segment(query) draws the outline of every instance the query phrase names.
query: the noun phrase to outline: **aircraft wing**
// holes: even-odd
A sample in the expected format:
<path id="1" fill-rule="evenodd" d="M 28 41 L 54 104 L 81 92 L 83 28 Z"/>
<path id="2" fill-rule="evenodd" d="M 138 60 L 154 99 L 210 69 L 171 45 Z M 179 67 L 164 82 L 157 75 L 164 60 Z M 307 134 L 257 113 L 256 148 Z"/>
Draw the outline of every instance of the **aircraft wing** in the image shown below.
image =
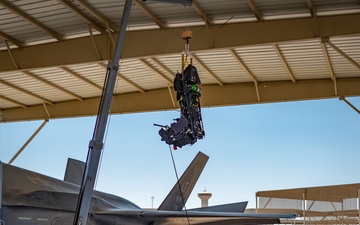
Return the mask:
<path id="1" fill-rule="evenodd" d="M 243 202 L 239 202 L 235 203 L 225 204 L 218 205 L 205 207 L 188 209 L 188 211 L 197 211 L 216 212 L 229 212 L 244 213 L 245 210 L 248 203 L 249 202 L 245 201 Z"/>
<path id="2" fill-rule="evenodd" d="M 148 219 L 156 220 L 155 225 L 169 225 L 173 224 L 180 225 L 188 225 L 190 220 L 190 224 L 223 225 L 230 225 L 253 224 L 279 224 L 281 218 L 288 219 L 296 218 L 297 214 L 256 214 L 236 213 L 218 212 L 214 212 L 184 211 L 176 213 L 170 212 L 150 212 L 146 211 L 142 216 Z"/>
<path id="3" fill-rule="evenodd" d="M 281 219 L 295 219 L 297 216 L 297 214 L 252 214 L 246 213 L 224 212 L 214 212 L 194 211 L 190 210 L 186 211 L 166 211 L 156 210 L 134 211 L 114 210 L 116 211 L 106 212 L 105 211 L 96 213 L 97 215 L 106 214 L 117 215 L 138 216 L 142 218 L 148 222 L 146 223 L 157 225 L 186 225 L 190 224 L 205 225 L 229 225 L 258 224 L 279 224 Z"/>

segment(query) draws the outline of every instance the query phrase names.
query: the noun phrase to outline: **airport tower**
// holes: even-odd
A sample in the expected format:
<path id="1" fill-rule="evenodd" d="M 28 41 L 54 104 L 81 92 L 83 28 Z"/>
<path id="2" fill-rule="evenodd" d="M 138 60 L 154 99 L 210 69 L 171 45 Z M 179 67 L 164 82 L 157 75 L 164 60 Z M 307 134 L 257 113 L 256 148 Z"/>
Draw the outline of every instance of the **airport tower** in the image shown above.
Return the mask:
<path id="1" fill-rule="evenodd" d="M 206 192 L 206 188 L 203 192 L 199 192 L 198 195 L 198 196 L 201 200 L 201 207 L 208 207 L 208 201 L 212 196 L 212 194 L 208 192 Z"/>

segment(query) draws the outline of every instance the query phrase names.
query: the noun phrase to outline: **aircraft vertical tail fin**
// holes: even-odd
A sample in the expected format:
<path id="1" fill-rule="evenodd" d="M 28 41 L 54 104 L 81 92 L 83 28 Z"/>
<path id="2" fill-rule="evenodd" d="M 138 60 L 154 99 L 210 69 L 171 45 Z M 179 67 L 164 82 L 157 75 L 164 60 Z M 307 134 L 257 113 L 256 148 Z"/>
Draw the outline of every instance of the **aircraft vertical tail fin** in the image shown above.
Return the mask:
<path id="1" fill-rule="evenodd" d="M 66 181 L 74 184 L 81 185 L 83 174 L 85 167 L 85 163 L 81 161 L 69 158 L 68 157 L 67 165 L 64 177 L 64 181 Z"/>
<path id="2" fill-rule="evenodd" d="M 199 152 L 183 174 L 164 200 L 159 207 L 158 210 L 181 211 L 189 197 L 195 185 L 207 162 L 209 157 L 203 153 Z M 181 191 L 179 190 L 181 186 Z"/>

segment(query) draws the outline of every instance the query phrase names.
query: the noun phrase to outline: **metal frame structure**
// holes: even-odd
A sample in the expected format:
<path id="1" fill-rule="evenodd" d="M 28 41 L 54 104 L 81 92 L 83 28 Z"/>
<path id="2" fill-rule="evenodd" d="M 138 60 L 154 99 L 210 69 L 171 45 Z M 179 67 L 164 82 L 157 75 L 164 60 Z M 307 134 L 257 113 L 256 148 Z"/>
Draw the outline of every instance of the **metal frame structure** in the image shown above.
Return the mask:
<path id="1" fill-rule="evenodd" d="M 360 224 L 360 219 L 359 215 L 360 211 L 360 184 L 351 184 L 328 186 L 301 188 L 280 190 L 264 191 L 260 191 L 256 193 L 256 211 L 260 213 L 269 212 L 274 212 L 286 210 L 297 213 L 302 219 L 295 222 L 303 225 L 308 224 L 320 225 L 321 224 Z"/>
<path id="2" fill-rule="evenodd" d="M 114 94 L 115 100 L 111 108 L 112 114 L 177 109 L 173 99 L 174 93 L 171 82 L 175 73 L 180 70 L 179 56 L 183 49 L 183 41 L 180 37 L 186 22 L 193 34 L 191 53 L 194 57 L 194 65 L 198 67 L 203 86 L 202 105 L 206 107 L 314 99 L 351 97 L 360 95 L 358 72 L 360 68 L 359 54 L 360 28 L 354 21 L 360 21 L 360 6 L 357 1 L 326 2 L 317 0 L 263 1 L 252 0 L 246 1 L 227 0 L 218 5 L 213 2 L 202 0 L 195 0 L 191 7 L 183 8 L 164 2 L 144 2 L 134 1 L 133 14 L 129 22 L 130 26 L 121 61 L 123 70 L 119 75 L 120 81 Z M 0 118 L 2 122 L 73 117 L 95 115 L 103 81 L 97 74 L 104 74 L 107 62 L 113 55 L 118 31 L 116 27 L 119 23 L 113 9 L 121 9 L 124 1 L 109 1 L 105 4 L 81 0 L 70 2 L 53 0 L 39 1 L 23 5 L 21 1 L 0 1 L 0 37 L 5 41 L 0 41 Z M 64 20 L 69 21 L 69 27 L 61 27 L 50 18 L 57 14 L 60 21 Z M 30 30 L 33 37 L 27 38 L 25 30 Z M 15 32 L 12 26 L 18 27 Z M 181 16 L 185 11 L 186 17 Z"/>

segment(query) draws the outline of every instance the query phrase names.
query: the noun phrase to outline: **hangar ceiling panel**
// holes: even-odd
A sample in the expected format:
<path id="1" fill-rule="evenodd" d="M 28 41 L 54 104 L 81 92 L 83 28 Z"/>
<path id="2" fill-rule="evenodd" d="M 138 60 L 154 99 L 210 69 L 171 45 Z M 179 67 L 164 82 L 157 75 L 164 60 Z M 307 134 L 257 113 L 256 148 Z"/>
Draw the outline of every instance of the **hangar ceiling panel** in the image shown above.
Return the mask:
<path id="1" fill-rule="evenodd" d="M 133 0 L 133 4 L 114 94 L 112 113 L 128 113 L 159 110 L 177 109 L 177 105 L 174 101 L 173 79 L 177 71 L 181 71 L 181 54 L 185 49 L 185 44 L 181 37 L 183 31 L 191 29 L 194 36 L 190 40 L 190 52 L 202 82 L 202 105 L 206 107 L 326 98 L 335 98 L 360 95 L 360 26 L 355 21 L 360 21 L 360 4 L 358 0 L 333 1 L 327 0 L 291 0 L 287 1 L 273 0 L 194 0 L 192 6 L 160 2 L 155 0 Z M 93 115 L 97 109 L 106 72 L 107 61 L 112 57 L 121 19 L 125 1 L 73 0 L 40 0 L 36 1 L 22 0 L 0 0 L 0 109 L 2 122 L 83 116 Z M 45 107 L 49 114 L 44 114 Z"/>
<path id="2" fill-rule="evenodd" d="M 329 72 L 326 64 L 324 54 L 322 51 L 321 44 L 319 39 L 312 39 L 299 42 L 291 43 L 280 44 L 280 48 L 284 56 L 284 57 L 296 79 L 299 79 L 330 78 Z"/>

